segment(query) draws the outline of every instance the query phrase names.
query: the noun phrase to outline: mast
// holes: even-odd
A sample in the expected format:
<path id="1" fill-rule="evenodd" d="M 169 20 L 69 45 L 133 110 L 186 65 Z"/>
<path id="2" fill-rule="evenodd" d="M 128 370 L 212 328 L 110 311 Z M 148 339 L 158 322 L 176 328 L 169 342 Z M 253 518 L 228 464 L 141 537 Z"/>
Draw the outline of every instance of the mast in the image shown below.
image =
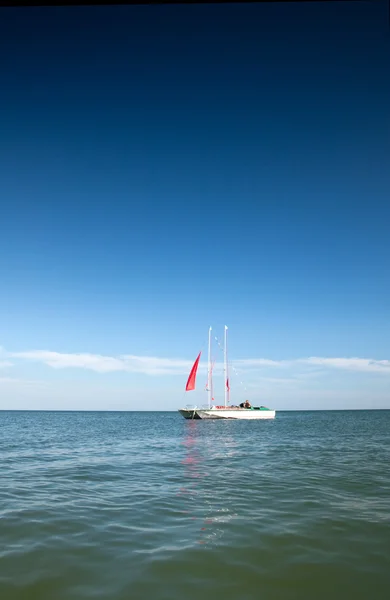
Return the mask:
<path id="1" fill-rule="evenodd" d="M 228 405 L 229 401 L 229 388 L 228 369 L 227 348 L 227 332 L 228 328 L 225 324 L 224 339 L 224 368 L 225 390 L 225 407 Z"/>
<path id="2" fill-rule="evenodd" d="M 212 374 L 211 353 L 211 333 L 212 329 L 210 325 L 209 331 L 208 350 L 208 384 L 207 388 L 208 390 L 208 405 L 210 409 L 211 407 L 212 395 Z"/>

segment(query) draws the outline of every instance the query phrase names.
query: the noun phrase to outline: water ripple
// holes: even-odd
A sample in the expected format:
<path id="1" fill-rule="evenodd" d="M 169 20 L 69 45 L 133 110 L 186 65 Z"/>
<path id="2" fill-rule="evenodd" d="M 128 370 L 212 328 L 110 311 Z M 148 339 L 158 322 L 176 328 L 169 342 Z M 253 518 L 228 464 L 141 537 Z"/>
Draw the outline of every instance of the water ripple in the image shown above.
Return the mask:
<path id="1" fill-rule="evenodd" d="M 358 412 L 280 413 L 274 422 L 264 423 L 186 421 L 174 413 L 2 413 L 0 511 L 0 594 L 5 600 L 106 598 L 112 600 L 150 598 L 154 600 L 212 598 L 221 592 L 225 599 L 270 599 L 387 598 L 390 587 L 390 438 L 390 411 Z"/>

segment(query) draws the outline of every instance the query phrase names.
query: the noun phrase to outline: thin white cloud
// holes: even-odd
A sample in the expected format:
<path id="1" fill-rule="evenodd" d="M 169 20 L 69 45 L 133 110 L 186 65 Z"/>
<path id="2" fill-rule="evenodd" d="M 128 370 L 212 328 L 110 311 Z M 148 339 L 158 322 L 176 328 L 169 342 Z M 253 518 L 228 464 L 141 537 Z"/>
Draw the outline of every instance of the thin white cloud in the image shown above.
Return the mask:
<path id="1" fill-rule="evenodd" d="M 299 384 L 300 382 L 299 378 L 295 377 L 275 378 L 277 377 L 261 377 L 261 383 L 266 384 L 270 383 L 273 384 L 290 385 Z M 259 386 L 256 382 L 255 387 Z"/>
<path id="2" fill-rule="evenodd" d="M 105 373 L 119 371 L 138 373 L 150 375 L 177 374 L 185 373 L 192 367 L 192 362 L 184 360 L 141 356 L 127 355 L 115 357 L 85 353 L 62 353 L 47 351 L 33 350 L 33 351 L 9 353 L 9 355 L 17 359 L 24 359 L 45 364 L 53 368 L 59 369 L 68 368 L 75 368 L 88 369 L 96 372 Z"/>
<path id="3" fill-rule="evenodd" d="M 80 354 L 62 353 L 47 351 L 32 350 L 34 351 L 20 352 L 12 353 L 11 357 L 30 360 L 34 362 L 41 362 L 53 368 L 69 368 L 73 367 L 78 368 L 88 369 L 100 372 L 105 372 L 125 370 L 123 362 L 118 359 L 111 357 L 84 353 Z"/>
<path id="4" fill-rule="evenodd" d="M 251 369 L 265 367 L 296 367 L 300 365 L 315 366 L 325 368 L 333 368 L 354 371 L 380 373 L 390 374 L 390 360 L 380 360 L 361 358 L 337 358 L 315 357 L 288 360 L 282 360 L 278 361 L 265 359 L 246 359 L 237 361 L 234 363 L 244 368 Z"/>
<path id="5" fill-rule="evenodd" d="M 0 361 L 0 369 L 4 368 L 8 368 L 14 365 L 13 364 L 13 363 L 9 361 Z"/>
<path id="6" fill-rule="evenodd" d="M 120 356 L 120 359 L 126 367 L 126 370 L 134 372 L 153 375 L 166 374 L 183 374 L 189 372 L 194 361 L 187 360 L 151 357 L 144 356 L 128 355 Z M 200 363 L 199 368 L 203 370 L 205 367 L 204 363 Z"/>
<path id="7" fill-rule="evenodd" d="M 0 377 L 0 385 L 3 384 L 21 385 L 24 386 L 43 386 L 47 387 L 48 383 L 44 381 L 34 380 L 28 380 L 19 378 L 5 377 Z"/>
<path id="8" fill-rule="evenodd" d="M 233 362 L 238 367 L 251 368 L 268 367 L 273 367 L 288 366 L 292 361 L 277 361 L 269 359 L 261 358 L 256 359 L 240 359 Z"/>
<path id="9" fill-rule="evenodd" d="M 304 360 L 305 364 L 348 370 L 366 372 L 370 372 L 390 374 L 390 360 L 379 360 L 360 358 L 331 358 L 311 357 Z"/>
<path id="10" fill-rule="evenodd" d="M 87 353 L 65 353 L 37 350 L 7 353 L 3 350 L 7 357 L 15 359 L 22 359 L 45 364 L 50 367 L 57 369 L 74 368 L 86 369 L 101 373 L 118 372 L 125 372 L 152 375 L 187 375 L 193 364 L 192 360 L 131 355 L 121 355 L 116 357 Z M 298 359 L 278 361 L 264 358 L 252 359 L 243 359 L 232 362 L 237 371 L 260 371 L 271 368 L 293 368 L 296 373 L 300 367 L 316 367 L 316 371 L 327 369 L 339 369 L 358 372 L 390 374 L 390 360 L 380 360 L 360 358 L 336 358 L 311 357 Z M 219 372 L 223 369 L 220 362 L 214 366 L 214 372 Z M 8 361 L 3 361 L 0 366 L 7 367 L 13 365 Z M 200 363 L 200 370 L 204 372 L 207 367 L 205 363 Z"/>

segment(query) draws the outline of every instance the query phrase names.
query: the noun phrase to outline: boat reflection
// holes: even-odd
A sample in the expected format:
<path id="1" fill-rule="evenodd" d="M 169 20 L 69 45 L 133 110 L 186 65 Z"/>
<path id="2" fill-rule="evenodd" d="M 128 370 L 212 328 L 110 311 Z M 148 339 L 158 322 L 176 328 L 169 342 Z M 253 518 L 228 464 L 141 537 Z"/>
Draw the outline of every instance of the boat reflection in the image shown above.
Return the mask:
<path id="1" fill-rule="evenodd" d="M 187 420 L 184 425 L 184 437 L 182 443 L 184 454 L 182 461 L 184 484 L 180 489 L 178 495 L 183 497 L 185 501 L 185 508 L 182 512 L 187 515 L 189 520 L 197 522 L 196 533 L 196 544 L 209 545 L 217 543 L 226 531 L 224 525 L 237 515 L 230 507 L 231 503 L 224 493 L 224 474 L 228 475 L 232 468 L 228 462 L 237 452 L 237 443 L 229 433 L 229 422 L 219 422 L 215 428 L 209 421 L 206 428 L 203 422 Z M 221 468 L 221 459 L 224 463 Z"/>

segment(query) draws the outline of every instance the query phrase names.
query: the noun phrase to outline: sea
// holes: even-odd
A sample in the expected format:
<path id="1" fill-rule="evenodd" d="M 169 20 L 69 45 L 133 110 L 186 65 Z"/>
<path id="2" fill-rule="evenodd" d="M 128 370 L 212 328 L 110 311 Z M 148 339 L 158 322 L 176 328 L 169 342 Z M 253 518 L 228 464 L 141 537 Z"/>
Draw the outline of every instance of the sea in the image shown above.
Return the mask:
<path id="1" fill-rule="evenodd" d="M 279 412 L 272 421 L 187 421 L 175 412 L 0 412 L 0 600 L 81 600 L 85 599 L 130 600 L 215 600 L 219 594 L 225 600 L 339 600 L 350 599 L 378 600 L 390 598 L 390 411 L 369 411 Z"/>

